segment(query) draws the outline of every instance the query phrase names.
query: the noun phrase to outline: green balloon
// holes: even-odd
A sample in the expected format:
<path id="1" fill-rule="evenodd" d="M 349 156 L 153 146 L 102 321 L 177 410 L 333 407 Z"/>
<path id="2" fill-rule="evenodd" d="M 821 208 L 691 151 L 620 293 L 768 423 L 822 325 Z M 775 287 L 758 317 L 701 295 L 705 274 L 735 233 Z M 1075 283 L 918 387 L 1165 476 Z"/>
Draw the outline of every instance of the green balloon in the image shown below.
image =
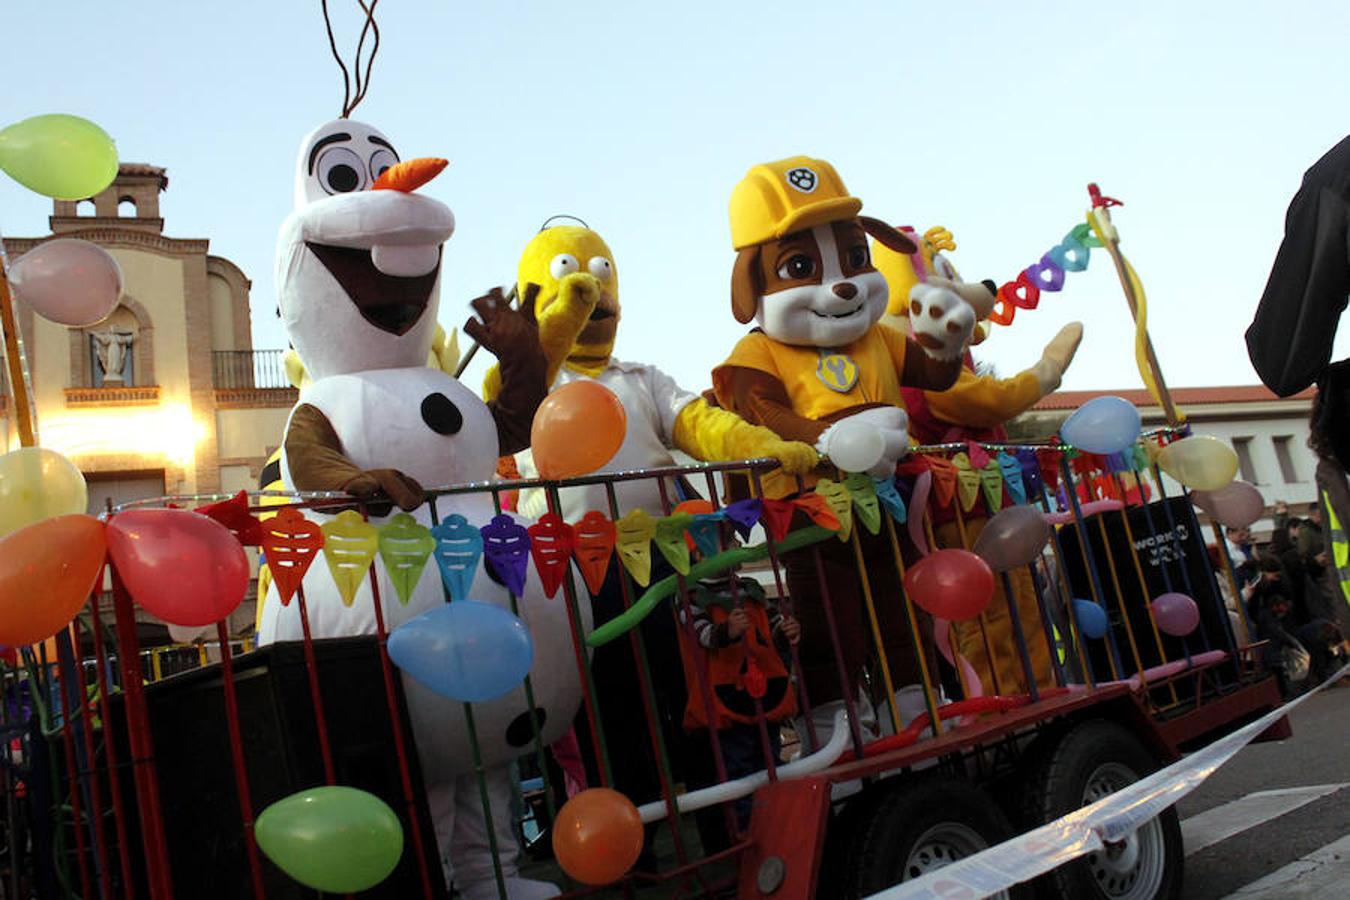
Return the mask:
<path id="1" fill-rule="evenodd" d="M 381 883 L 396 867 L 403 851 L 403 833 L 400 821 L 387 804 L 368 792 L 344 786 L 326 786 L 301 791 L 269 805 L 255 821 L 255 834 L 259 848 L 295 881 L 323 892 L 339 894 L 360 892 Z"/>
<path id="2" fill-rule="evenodd" d="M 30 118 L 0 130 L 0 167 L 18 182 L 41 195 L 63 200 L 81 200 L 94 196 L 111 184 L 119 169 L 116 147 L 110 136 L 94 123 L 79 117 L 62 114 L 50 114 Z"/>

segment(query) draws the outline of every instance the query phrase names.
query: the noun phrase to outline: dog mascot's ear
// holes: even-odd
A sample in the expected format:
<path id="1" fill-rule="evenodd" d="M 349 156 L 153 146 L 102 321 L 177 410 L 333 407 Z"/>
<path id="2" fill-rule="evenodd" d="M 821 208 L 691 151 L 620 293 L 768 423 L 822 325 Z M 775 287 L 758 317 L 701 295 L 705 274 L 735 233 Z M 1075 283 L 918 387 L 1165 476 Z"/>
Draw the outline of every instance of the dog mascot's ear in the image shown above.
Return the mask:
<path id="1" fill-rule="evenodd" d="M 760 268 L 760 245 L 752 245 L 738 251 L 732 274 L 731 295 L 733 315 L 739 323 L 745 324 L 754 319 L 763 289 L 763 283 Z"/>
<path id="2" fill-rule="evenodd" d="M 908 255 L 916 252 L 918 247 L 911 238 L 899 230 L 876 218 L 859 215 L 856 220 L 866 233 L 883 245 L 896 252 Z"/>

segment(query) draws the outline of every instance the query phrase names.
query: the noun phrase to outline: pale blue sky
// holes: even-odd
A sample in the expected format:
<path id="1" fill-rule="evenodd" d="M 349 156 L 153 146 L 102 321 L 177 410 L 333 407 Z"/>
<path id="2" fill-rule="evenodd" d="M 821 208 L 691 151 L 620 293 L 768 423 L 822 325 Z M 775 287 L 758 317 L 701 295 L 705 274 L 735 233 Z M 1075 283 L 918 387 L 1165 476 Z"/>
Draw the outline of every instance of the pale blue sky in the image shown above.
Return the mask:
<path id="1" fill-rule="evenodd" d="M 1242 340 L 1282 232 L 1284 210 L 1305 168 L 1350 130 L 1350 5 L 1341 2 L 965 3 L 739 3 L 445 2 L 385 0 L 378 9 L 383 38 L 368 97 L 355 116 L 384 129 L 404 156 L 446 155 L 452 167 L 425 189 L 454 209 L 459 227 L 446 252 L 440 319 L 457 325 L 481 289 L 511 280 L 520 250 L 548 215 L 580 215 L 605 236 L 616 254 L 624 313 L 617 354 L 659 364 L 695 390 L 745 330 L 730 317 L 727 285 L 732 263 L 725 209 L 731 186 L 755 163 L 799 153 L 829 158 L 870 214 L 901 224 L 949 226 L 960 245 L 954 259 L 967 277 L 1007 280 L 1050 248 L 1084 213 L 1088 180 L 1127 203 L 1115 216 L 1125 247 L 1149 292 L 1152 334 L 1173 385 L 1255 383 Z M 340 110 L 341 79 L 328 51 L 318 2 L 143 0 L 127 3 L 28 1 L 7 3 L 5 122 L 51 111 L 94 118 L 116 138 L 122 159 L 166 166 L 172 182 L 162 204 L 170 236 L 211 238 L 212 252 L 237 262 L 253 281 L 255 345 L 285 346 L 273 302 L 272 254 L 277 227 L 291 206 L 294 157 L 301 136 Z M 1113 270 L 1099 253 L 1090 267 L 987 344 L 984 353 L 1006 375 L 1036 360 L 1044 341 L 1072 317 L 1086 321 L 1086 339 L 1066 388 L 1136 388 L 1128 316 Z M 50 203 L 0 178 L 0 227 L 12 235 L 45 234 Z M 354 2 L 332 0 L 340 41 L 350 49 L 359 28 Z"/>

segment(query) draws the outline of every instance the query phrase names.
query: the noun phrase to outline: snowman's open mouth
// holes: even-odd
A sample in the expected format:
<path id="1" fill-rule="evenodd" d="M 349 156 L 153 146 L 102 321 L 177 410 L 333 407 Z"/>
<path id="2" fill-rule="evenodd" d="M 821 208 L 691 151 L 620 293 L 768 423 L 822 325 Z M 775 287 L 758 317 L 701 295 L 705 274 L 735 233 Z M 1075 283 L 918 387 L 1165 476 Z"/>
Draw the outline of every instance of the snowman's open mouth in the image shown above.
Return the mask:
<path id="1" fill-rule="evenodd" d="M 306 246 L 335 278 L 366 321 L 385 332 L 395 335 L 405 334 L 418 322 L 427 306 L 439 271 L 439 263 L 426 274 L 409 277 L 389 275 L 378 270 L 373 262 L 370 250 L 335 246 L 306 242 Z"/>

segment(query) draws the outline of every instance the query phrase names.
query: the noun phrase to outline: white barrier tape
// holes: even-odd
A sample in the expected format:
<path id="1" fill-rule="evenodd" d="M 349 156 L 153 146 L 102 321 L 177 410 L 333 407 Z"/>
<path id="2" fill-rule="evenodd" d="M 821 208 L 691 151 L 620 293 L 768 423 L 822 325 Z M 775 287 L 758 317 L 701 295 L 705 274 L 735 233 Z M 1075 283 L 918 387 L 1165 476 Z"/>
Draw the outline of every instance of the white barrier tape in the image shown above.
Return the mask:
<path id="1" fill-rule="evenodd" d="M 972 900 L 989 896 L 1052 870 L 1065 863 L 1102 848 L 1106 842 L 1118 842 L 1185 796 L 1253 739 L 1309 697 L 1350 674 L 1350 664 L 1316 688 L 1225 737 L 1107 797 L 1041 827 L 917 878 L 872 895 L 867 900 Z"/>
<path id="2" fill-rule="evenodd" d="M 834 764 L 844 752 L 849 740 L 846 711 L 841 709 L 835 715 L 830 740 L 817 752 L 775 769 L 779 780 L 788 780 L 816 773 Z M 769 781 L 766 771 L 761 771 L 748 776 L 676 796 L 676 806 L 680 812 L 687 812 L 748 796 Z M 667 807 L 664 801 L 656 801 L 637 808 L 643 822 L 647 824 L 661 820 L 667 815 Z"/>

